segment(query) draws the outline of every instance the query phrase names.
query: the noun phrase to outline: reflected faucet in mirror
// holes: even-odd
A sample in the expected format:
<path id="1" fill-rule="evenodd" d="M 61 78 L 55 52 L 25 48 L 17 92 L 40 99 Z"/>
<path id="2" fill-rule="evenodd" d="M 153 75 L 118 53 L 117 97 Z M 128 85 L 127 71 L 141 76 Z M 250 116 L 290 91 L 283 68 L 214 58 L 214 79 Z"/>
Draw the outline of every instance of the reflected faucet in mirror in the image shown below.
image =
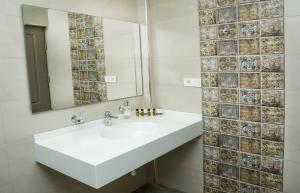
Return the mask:
<path id="1" fill-rule="evenodd" d="M 74 115 L 71 117 L 71 121 L 76 125 L 81 124 L 83 124 L 85 121 L 82 115 L 81 114 L 81 113 L 77 115 Z"/>

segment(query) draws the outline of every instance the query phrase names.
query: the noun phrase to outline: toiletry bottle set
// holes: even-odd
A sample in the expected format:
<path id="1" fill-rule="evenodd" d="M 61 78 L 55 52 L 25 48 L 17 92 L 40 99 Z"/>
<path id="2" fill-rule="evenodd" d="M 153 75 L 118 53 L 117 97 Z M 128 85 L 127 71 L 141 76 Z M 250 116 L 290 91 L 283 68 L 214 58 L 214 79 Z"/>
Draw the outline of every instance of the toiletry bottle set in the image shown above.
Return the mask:
<path id="1" fill-rule="evenodd" d="M 136 109 L 136 116 L 142 116 L 140 117 L 147 116 L 152 116 L 163 115 L 163 113 L 158 113 L 156 109 L 154 108 L 151 109 L 149 108 L 145 109 Z"/>

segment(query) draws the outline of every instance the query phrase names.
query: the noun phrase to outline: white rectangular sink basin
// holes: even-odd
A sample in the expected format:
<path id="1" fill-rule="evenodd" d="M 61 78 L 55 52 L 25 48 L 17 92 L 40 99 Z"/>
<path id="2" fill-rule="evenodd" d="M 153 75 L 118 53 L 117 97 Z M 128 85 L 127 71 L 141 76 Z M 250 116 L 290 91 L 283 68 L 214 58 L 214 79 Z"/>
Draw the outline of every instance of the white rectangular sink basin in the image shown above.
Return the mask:
<path id="1" fill-rule="evenodd" d="M 104 126 L 104 120 L 102 119 L 79 125 L 67 127 L 52 131 L 34 135 L 35 147 L 36 161 L 81 182 L 98 189 L 143 165 L 178 147 L 202 134 L 202 119 L 200 114 L 187 113 L 165 110 L 163 115 L 152 117 L 133 117 L 130 119 L 122 119 L 114 120 L 113 126 L 108 127 Z"/>

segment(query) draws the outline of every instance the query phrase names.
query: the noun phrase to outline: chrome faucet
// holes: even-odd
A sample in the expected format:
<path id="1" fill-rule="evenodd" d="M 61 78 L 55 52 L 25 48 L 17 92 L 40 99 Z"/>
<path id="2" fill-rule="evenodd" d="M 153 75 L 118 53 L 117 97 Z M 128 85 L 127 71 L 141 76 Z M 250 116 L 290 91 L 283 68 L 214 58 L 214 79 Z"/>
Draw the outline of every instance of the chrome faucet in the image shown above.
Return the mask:
<path id="1" fill-rule="evenodd" d="M 85 122 L 83 117 L 80 115 L 73 115 L 71 118 L 71 120 L 75 125 L 82 124 Z"/>
<path id="2" fill-rule="evenodd" d="M 118 117 L 117 116 L 113 116 L 110 111 L 106 111 L 105 113 L 105 117 L 104 122 L 105 126 L 112 126 L 112 119 L 118 119 Z"/>

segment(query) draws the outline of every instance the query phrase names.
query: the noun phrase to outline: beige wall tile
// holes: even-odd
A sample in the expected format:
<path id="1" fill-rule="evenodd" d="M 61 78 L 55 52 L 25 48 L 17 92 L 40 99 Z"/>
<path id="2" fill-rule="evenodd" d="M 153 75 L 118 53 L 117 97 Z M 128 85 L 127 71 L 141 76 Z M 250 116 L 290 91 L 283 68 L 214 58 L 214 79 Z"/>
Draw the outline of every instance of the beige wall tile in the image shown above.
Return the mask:
<path id="1" fill-rule="evenodd" d="M 297 0 L 286 0 L 284 1 L 285 3 L 285 16 L 289 16 L 287 17 L 294 16 L 300 16 L 300 9 L 299 11 L 300 2 Z"/>
<path id="2" fill-rule="evenodd" d="M 189 112 L 196 113 L 201 113 L 201 89 L 197 88 L 191 88 L 180 86 L 164 84 L 153 84 L 152 86 L 154 90 L 153 95 L 155 107 L 159 108 Z"/>
<path id="3" fill-rule="evenodd" d="M 200 193 L 203 191 L 202 182 L 203 177 L 202 176 L 203 169 L 202 158 L 203 151 L 202 148 L 202 138 L 198 138 L 171 152 L 163 156 L 157 160 L 158 183 L 161 183 L 169 187 L 172 187 L 185 192 L 192 193 Z"/>
<path id="4" fill-rule="evenodd" d="M 4 26 L 6 27 L 1 27 L 0 32 L 1 36 L 0 37 L 0 58 L 11 58 L 15 57 L 16 58 L 21 58 L 19 57 L 25 58 L 24 44 L 23 29 L 22 21 L 20 17 L 11 16 L 7 15 L 1 15 L 0 13 L 0 26 Z"/>
<path id="5" fill-rule="evenodd" d="M 285 141 L 285 149 L 284 172 L 284 193 L 293 193 L 299 192 L 300 187 L 298 177 L 299 179 L 300 167 L 300 144 L 299 140 L 300 136 L 299 124 L 300 102 L 299 103 L 300 94 L 299 87 L 300 89 L 299 77 L 299 73 L 300 69 L 299 65 L 300 55 L 300 51 L 299 44 L 300 40 L 299 36 L 300 24 L 300 12 L 298 8 L 299 1 L 293 0 L 285 0 L 285 15 L 288 17 L 285 17 L 285 28 L 286 54 L 285 63 L 286 77 L 286 89 L 285 98 L 286 108 L 286 112 Z"/>
<path id="6" fill-rule="evenodd" d="M 0 189 L 3 185 L 4 186 L 9 183 L 12 179 L 12 177 L 9 170 L 9 163 L 8 154 L 5 148 L 1 147 L 0 148 L 0 172 Z"/>
<path id="7" fill-rule="evenodd" d="M 0 75 L 1 79 L 6 80 L 4 81 L 0 81 L 0 86 L 1 90 L 0 95 L 0 101 L 16 100 L 20 99 L 29 100 L 29 89 L 28 85 L 27 74 L 26 63 L 25 58 L 0 58 L 0 70 L 1 68 Z"/>
<path id="8" fill-rule="evenodd" d="M 300 166 L 300 162 L 286 161 L 285 160 L 284 167 L 285 171 L 284 172 L 284 193 L 298 193 L 299 191 L 299 180 Z"/>

